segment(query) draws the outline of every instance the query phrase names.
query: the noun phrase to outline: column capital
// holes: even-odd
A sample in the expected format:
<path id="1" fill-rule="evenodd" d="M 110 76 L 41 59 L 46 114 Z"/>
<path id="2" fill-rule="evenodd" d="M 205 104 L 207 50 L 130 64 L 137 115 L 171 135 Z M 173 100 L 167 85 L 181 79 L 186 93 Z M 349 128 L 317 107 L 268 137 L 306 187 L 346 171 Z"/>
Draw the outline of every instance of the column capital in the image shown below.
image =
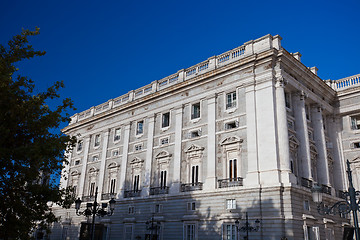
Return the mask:
<path id="1" fill-rule="evenodd" d="M 293 95 L 299 96 L 299 100 L 303 101 L 304 100 L 309 96 L 307 95 L 309 94 L 305 93 L 306 92 L 302 90 L 300 91 L 295 92 L 295 94 Z"/>
<path id="2" fill-rule="evenodd" d="M 283 88 L 285 87 L 286 84 L 287 86 L 288 81 L 282 76 L 278 76 L 277 78 L 276 76 L 275 83 L 275 87 L 277 88 L 281 88 L 279 87 Z"/>

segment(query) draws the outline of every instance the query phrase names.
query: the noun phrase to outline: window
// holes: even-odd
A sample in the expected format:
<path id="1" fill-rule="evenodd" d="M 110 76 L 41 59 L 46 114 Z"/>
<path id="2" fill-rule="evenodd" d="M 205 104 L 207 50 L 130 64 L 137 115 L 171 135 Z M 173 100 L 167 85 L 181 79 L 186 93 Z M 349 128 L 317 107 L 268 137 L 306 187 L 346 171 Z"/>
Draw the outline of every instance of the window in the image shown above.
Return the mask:
<path id="1" fill-rule="evenodd" d="M 169 142 L 169 137 L 164 138 L 160 139 L 160 144 L 163 145 L 170 143 Z"/>
<path id="2" fill-rule="evenodd" d="M 138 144 L 134 146 L 135 150 L 135 151 L 139 151 L 142 150 L 142 144 Z"/>
<path id="3" fill-rule="evenodd" d="M 193 104 L 191 108 L 191 119 L 195 119 L 200 118 L 200 103 L 195 103 L 197 104 Z"/>
<path id="4" fill-rule="evenodd" d="M 77 191 L 77 186 L 75 184 L 73 187 L 73 193 L 76 197 Z"/>
<path id="5" fill-rule="evenodd" d="M 237 178 L 237 159 L 232 159 L 230 160 L 229 161 L 229 166 L 227 167 L 229 167 L 228 171 L 229 169 L 229 177 L 230 181 L 235 180 L 236 182 Z"/>
<path id="6" fill-rule="evenodd" d="M 360 148 L 360 142 L 355 142 L 351 144 L 352 146 L 350 147 L 355 148 Z"/>
<path id="7" fill-rule="evenodd" d="M 129 206 L 128 209 L 128 214 L 133 215 L 131 214 L 135 214 L 135 207 L 133 206 Z"/>
<path id="8" fill-rule="evenodd" d="M 310 111 L 310 106 L 309 105 L 305 105 L 305 108 L 306 118 L 309 122 L 311 120 Z"/>
<path id="9" fill-rule="evenodd" d="M 89 196 L 94 196 L 95 192 L 95 182 L 91 182 L 89 188 Z"/>
<path id="10" fill-rule="evenodd" d="M 77 146 L 77 150 L 78 152 L 82 151 L 83 146 L 83 142 L 81 139 L 79 142 L 78 140 Z"/>
<path id="11" fill-rule="evenodd" d="M 96 147 L 100 145 L 100 134 L 98 134 L 95 136 L 95 140 L 94 145 Z"/>
<path id="12" fill-rule="evenodd" d="M 305 238 L 303 239 L 308 240 L 318 240 L 320 239 L 319 232 L 319 227 L 305 226 L 304 229 L 304 234 Z"/>
<path id="13" fill-rule="evenodd" d="M 190 132 L 189 133 L 189 138 L 194 138 L 202 136 L 201 135 L 201 129 L 197 129 L 199 130 L 194 130 Z"/>
<path id="14" fill-rule="evenodd" d="M 143 133 L 143 127 L 144 121 L 138 121 L 137 124 L 136 135 L 144 134 Z"/>
<path id="15" fill-rule="evenodd" d="M 356 115 L 358 116 L 352 116 L 351 119 L 351 128 L 352 130 L 356 130 L 360 129 L 360 115 Z"/>
<path id="16" fill-rule="evenodd" d="M 233 93 L 228 93 L 226 96 L 226 109 L 232 108 L 236 107 L 236 92 L 231 92 Z"/>
<path id="17" fill-rule="evenodd" d="M 309 211 L 310 211 L 310 205 L 309 200 L 304 200 L 304 210 Z"/>
<path id="18" fill-rule="evenodd" d="M 162 213 L 162 206 L 163 208 L 162 204 L 155 204 L 154 209 L 154 213 Z"/>
<path id="19" fill-rule="evenodd" d="M 236 235 L 237 231 L 236 226 L 235 224 L 231 224 L 227 223 L 229 224 L 224 224 L 223 227 L 223 240 L 236 240 Z"/>
<path id="20" fill-rule="evenodd" d="M 187 205 L 187 211 L 195 211 L 196 208 L 194 207 L 196 207 L 195 202 L 188 202 Z"/>
<path id="21" fill-rule="evenodd" d="M 169 112 L 162 114 L 162 128 L 169 127 L 170 123 L 170 112 Z"/>
<path id="22" fill-rule="evenodd" d="M 115 194 L 116 179 L 111 179 L 110 182 L 110 192 L 109 190 L 110 194 Z"/>
<path id="23" fill-rule="evenodd" d="M 75 160 L 74 165 L 79 165 L 80 164 L 80 160 Z"/>
<path id="24" fill-rule="evenodd" d="M 120 140 L 121 128 L 117 128 L 116 130 L 115 128 L 114 135 L 114 141 L 119 141 Z"/>
<path id="25" fill-rule="evenodd" d="M 126 224 L 125 227 L 124 236 L 125 234 L 124 239 L 128 240 L 132 240 L 134 239 L 133 226 L 134 225 Z"/>
<path id="26" fill-rule="evenodd" d="M 139 175 L 135 175 L 134 177 L 133 186 L 133 191 L 135 192 L 139 191 L 139 178 L 140 176 Z"/>
<path id="27" fill-rule="evenodd" d="M 291 97 L 290 93 L 286 92 L 285 93 L 285 104 L 286 108 L 292 109 L 291 108 Z"/>
<path id="28" fill-rule="evenodd" d="M 119 155 L 119 150 L 113 150 L 112 152 L 112 156 L 115 157 Z"/>
<path id="29" fill-rule="evenodd" d="M 184 240 L 194 240 L 196 239 L 195 232 L 195 224 L 184 224 Z"/>
<path id="30" fill-rule="evenodd" d="M 227 199 L 226 202 L 226 209 L 230 210 L 232 209 L 236 209 L 236 200 L 234 199 Z"/>
<path id="31" fill-rule="evenodd" d="M 167 171 L 163 170 L 165 171 L 161 171 L 160 174 L 160 186 L 161 188 L 165 188 L 166 186 Z"/>
<path id="32" fill-rule="evenodd" d="M 196 166 L 192 166 L 192 177 L 191 182 L 193 185 L 198 183 L 199 171 L 199 167 L 197 164 Z"/>
<path id="33" fill-rule="evenodd" d="M 99 160 L 99 156 L 96 155 L 92 157 L 92 161 L 94 162 Z"/>
<path id="34" fill-rule="evenodd" d="M 227 130 L 237 128 L 239 126 L 239 122 L 237 121 L 233 121 L 225 123 L 225 129 Z"/>

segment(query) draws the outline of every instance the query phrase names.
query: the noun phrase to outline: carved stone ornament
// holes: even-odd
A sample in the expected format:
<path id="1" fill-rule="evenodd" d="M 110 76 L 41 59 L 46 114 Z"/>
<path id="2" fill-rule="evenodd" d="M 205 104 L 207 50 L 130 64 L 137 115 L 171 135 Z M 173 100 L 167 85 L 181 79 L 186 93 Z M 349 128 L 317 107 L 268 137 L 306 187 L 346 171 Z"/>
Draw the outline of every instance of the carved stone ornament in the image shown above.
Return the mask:
<path id="1" fill-rule="evenodd" d="M 71 176 L 77 176 L 81 174 L 82 173 L 80 173 L 76 170 L 72 172 L 71 171 Z"/>
<path id="2" fill-rule="evenodd" d="M 130 163 L 131 167 L 134 168 L 141 168 L 143 166 L 144 160 L 141 159 L 137 157 L 135 157 Z"/>
<path id="3" fill-rule="evenodd" d="M 220 144 L 221 146 L 231 144 L 238 143 L 242 143 L 243 141 L 243 139 L 238 138 L 240 137 L 234 136 L 230 136 L 232 137 L 228 137 L 222 140 Z"/>
<path id="4" fill-rule="evenodd" d="M 279 87 L 283 87 L 288 83 L 287 80 L 285 80 L 283 76 L 280 76 L 276 78 L 276 85 L 274 86 Z"/>
<path id="5" fill-rule="evenodd" d="M 290 135 L 289 138 L 289 143 L 290 151 L 296 151 L 299 145 L 300 144 L 298 140 L 294 135 Z"/>
<path id="6" fill-rule="evenodd" d="M 113 162 L 108 165 L 108 169 L 111 169 L 119 167 L 119 165 L 115 162 Z"/>
<path id="7" fill-rule="evenodd" d="M 187 153 L 187 160 L 196 159 L 194 158 L 198 159 L 201 159 L 203 155 L 204 147 L 200 147 L 196 145 L 193 144 L 184 152 Z"/>
<path id="8" fill-rule="evenodd" d="M 161 152 L 157 154 L 155 158 L 157 159 L 162 158 L 167 158 L 172 156 L 172 154 L 171 154 L 166 151 L 161 151 Z"/>
<path id="9" fill-rule="evenodd" d="M 311 159 L 316 160 L 318 153 L 316 146 L 313 144 L 311 144 L 310 147 L 310 153 Z"/>
<path id="10" fill-rule="evenodd" d="M 303 90 L 299 92 L 300 100 L 305 100 L 308 96 Z"/>

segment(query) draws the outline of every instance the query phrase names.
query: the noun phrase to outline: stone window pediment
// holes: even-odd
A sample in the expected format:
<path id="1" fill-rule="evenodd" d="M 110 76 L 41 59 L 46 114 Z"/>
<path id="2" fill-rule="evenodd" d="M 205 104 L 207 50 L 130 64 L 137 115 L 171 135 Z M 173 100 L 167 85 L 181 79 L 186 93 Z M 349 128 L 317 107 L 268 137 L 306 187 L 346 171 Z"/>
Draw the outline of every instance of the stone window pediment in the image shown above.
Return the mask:
<path id="1" fill-rule="evenodd" d="M 290 150 L 292 151 L 296 151 L 296 150 L 298 147 L 300 143 L 299 142 L 297 138 L 293 135 L 292 134 L 289 138 L 289 142 Z"/>
<path id="2" fill-rule="evenodd" d="M 228 137 L 222 140 L 220 144 L 222 146 L 227 145 L 234 144 L 238 143 L 239 144 L 243 142 L 243 139 L 240 138 L 236 136 L 230 136 L 232 137 Z"/>
<path id="3" fill-rule="evenodd" d="M 313 144 L 311 144 L 310 147 L 310 151 L 311 159 L 316 160 L 318 153 L 318 151 L 315 145 Z"/>
<path id="4" fill-rule="evenodd" d="M 130 164 L 132 168 L 141 168 L 143 166 L 144 160 L 141 159 L 137 157 L 136 157 L 132 160 L 131 160 Z"/>
<path id="5" fill-rule="evenodd" d="M 169 164 L 170 161 L 170 157 L 173 155 L 171 154 L 166 151 L 162 151 L 155 156 L 157 157 L 155 157 L 159 165 L 160 164 Z"/>
<path id="6" fill-rule="evenodd" d="M 72 172 L 71 175 L 71 176 L 76 177 L 80 175 L 82 173 L 80 173 L 76 170 Z"/>
<path id="7" fill-rule="evenodd" d="M 187 160 L 197 159 L 201 159 L 203 155 L 204 147 L 202 147 L 192 144 L 185 152 L 187 155 Z"/>

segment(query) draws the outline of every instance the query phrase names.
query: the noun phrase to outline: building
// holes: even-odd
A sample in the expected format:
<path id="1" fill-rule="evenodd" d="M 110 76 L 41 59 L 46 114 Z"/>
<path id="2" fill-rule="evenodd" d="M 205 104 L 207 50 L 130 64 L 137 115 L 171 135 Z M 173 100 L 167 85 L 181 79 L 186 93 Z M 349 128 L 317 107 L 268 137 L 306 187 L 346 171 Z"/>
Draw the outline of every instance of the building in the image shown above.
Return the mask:
<path id="1" fill-rule="evenodd" d="M 247 216 L 252 225 L 257 218 L 260 222 L 259 231 L 249 233 L 252 239 L 336 239 L 341 239 L 344 227 L 349 225 L 349 216 L 322 216 L 317 211 L 317 207 L 311 197 L 311 189 L 314 183 L 321 185 L 326 194 L 324 202 L 329 205 L 339 200 L 347 186 L 344 159 L 352 160 L 359 156 L 360 128 L 360 88 L 359 75 L 335 81 L 331 80 L 324 81 L 317 76 L 316 67 L 308 68 L 301 63 L 300 54 L 287 52 L 281 45 L 281 36 L 266 35 L 220 55 L 211 57 L 205 61 L 102 104 L 73 116 L 70 125 L 63 129 L 64 133 L 78 137 L 77 146 L 69 157 L 70 163 L 63 171 L 69 177 L 61 179 L 61 186 L 74 186 L 78 197 L 86 203 L 94 200 L 95 188 L 99 191 L 98 201 L 107 202 L 112 197 L 116 197 L 116 207 L 114 215 L 110 217 L 96 218 L 98 239 L 144 239 L 147 234 L 157 235 L 157 239 L 168 240 L 222 239 L 231 240 L 242 239 L 247 233 L 237 230 L 236 219 L 242 227 Z M 51 239 L 78 239 L 87 219 L 83 216 L 77 216 L 74 209 L 59 209 L 55 205 L 53 209 L 62 220 L 54 226 Z M 360 158 L 355 163 L 355 172 L 359 171 L 360 163 Z M 151 229 L 151 224 L 158 226 Z"/>

